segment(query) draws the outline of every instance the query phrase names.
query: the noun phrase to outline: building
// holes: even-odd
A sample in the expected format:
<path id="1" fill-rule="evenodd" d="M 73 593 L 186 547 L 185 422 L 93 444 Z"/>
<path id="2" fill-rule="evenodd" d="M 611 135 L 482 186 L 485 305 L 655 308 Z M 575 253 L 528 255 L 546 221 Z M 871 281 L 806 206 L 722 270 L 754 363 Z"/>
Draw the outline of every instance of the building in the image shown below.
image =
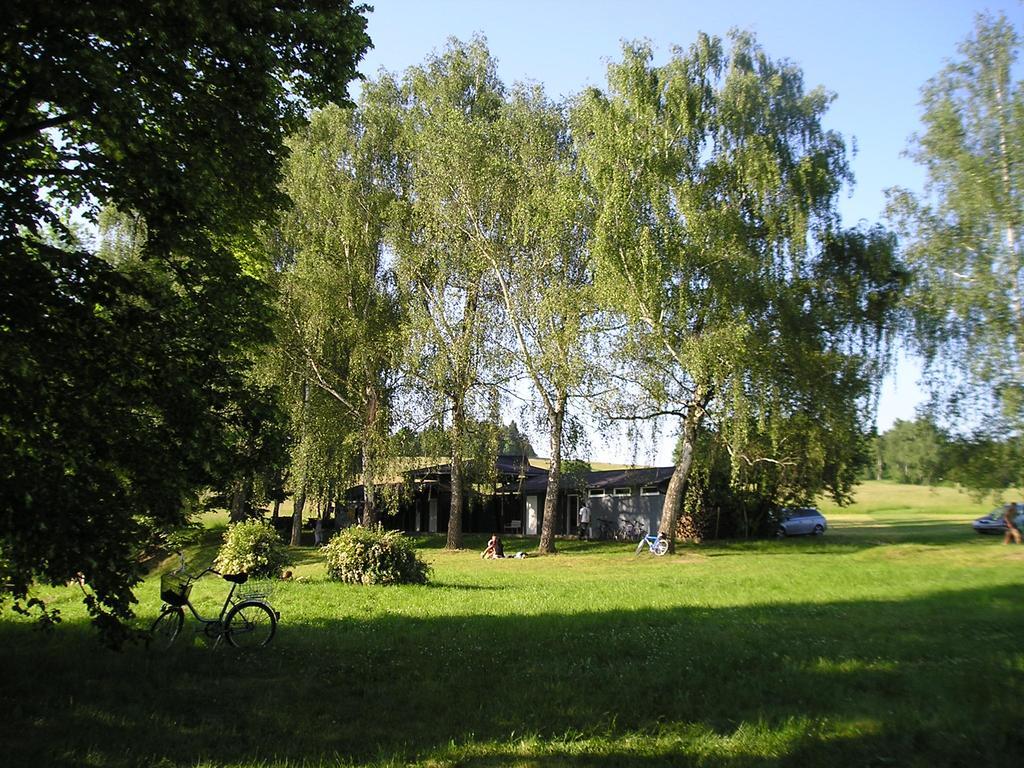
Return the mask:
<path id="1" fill-rule="evenodd" d="M 560 477 L 555 526 L 555 535 L 576 535 L 578 531 L 578 511 L 585 501 L 591 509 L 591 537 L 609 537 L 631 525 L 649 532 L 657 530 L 667 487 L 674 467 L 655 467 L 591 471 L 584 474 L 567 474 Z M 463 532 L 539 535 L 543 524 L 543 513 L 549 478 L 547 469 L 523 456 L 498 456 L 488 482 L 471 484 L 466 490 L 463 523 Z M 447 531 L 451 501 L 451 464 L 438 464 L 405 472 L 397 514 L 387 516 L 383 523 L 388 527 L 411 532 L 438 533 Z M 358 486 L 346 492 L 347 503 L 358 508 L 362 498 L 362 487 Z"/>

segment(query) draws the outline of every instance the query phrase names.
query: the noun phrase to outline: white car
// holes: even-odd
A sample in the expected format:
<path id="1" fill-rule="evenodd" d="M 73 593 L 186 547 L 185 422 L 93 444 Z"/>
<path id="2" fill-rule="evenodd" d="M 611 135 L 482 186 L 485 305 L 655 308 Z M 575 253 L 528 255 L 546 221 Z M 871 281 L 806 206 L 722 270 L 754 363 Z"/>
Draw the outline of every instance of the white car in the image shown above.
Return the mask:
<path id="1" fill-rule="evenodd" d="M 779 538 L 795 535 L 812 535 L 821 536 L 827 529 L 827 521 L 818 509 L 809 507 L 801 508 L 782 508 L 778 512 L 779 521 L 776 528 L 775 535 Z"/>

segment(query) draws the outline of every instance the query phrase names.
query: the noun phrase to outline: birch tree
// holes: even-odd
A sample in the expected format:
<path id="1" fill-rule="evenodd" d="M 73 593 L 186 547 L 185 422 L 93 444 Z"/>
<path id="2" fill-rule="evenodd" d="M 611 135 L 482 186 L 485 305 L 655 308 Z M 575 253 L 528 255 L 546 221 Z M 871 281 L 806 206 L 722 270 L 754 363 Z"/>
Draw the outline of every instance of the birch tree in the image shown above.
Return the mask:
<path id="1" fill-rule="evenodd" d="M 622 61 L 609 67 L 607 94 L 593 89 L 584 95 L 574 116 L 574 133 L 598 207 L 593 242 L 598 288 L 606 303 L 624 316 L 627 330 L 616 340 L 630 401 L 613 403 L 613 414 L 631 419 L 673 417 L 680 426 L 680 449 L 658 529 L 672 540 L 700 429 L 713 427 L 739 454 L 748 435 L 774 413 L 785 417 L 818 401 L 851 402 L 842 412 L 854 421 L 865 418 L 878 369 L 871 365 L 889 315 L 882 311 L 878 333 L 859 333 L 876 303 L 888 308 L 899 279 L 884 238 L 869 236 L 871 247 L 851 250 L 839 233 L 835 199 L 849 173 L 842 138 L 820 124 L 831 97 L 823 89 L 805 90 L 800 70 L 788 62 L 771 60 L 748 34 L 732 33 L 728 51 L 720 40 L 703 35 L 686 51 L 676 49 L 666 66 L 652 66 L 652 51 L 644 45 L 626 45 Z M 830 282 L 833 268 L 853 267 L 860 258 L 866 268 L 841 283 L 852 293 L 844 298 Z M 838 302 L 848 314 L 831 309 Z"/>
<path id="2" fill-rule="evenodd" d="M 547 423 L 550 461 L 539 548 L 544 553 L 554 552 L 554 535 L 567 419 L 571 419 L 570 400 L 583 396 L 588 377 L 590 355 L 595 339 L 597 308 L 595 304 L 587 245 L 593 212 L 571 142 L 564 110 L 549 102 L 539 88 L 519 88 L 509 101 L 501 128 L 508 148 L 506 177 L 515 181 L 509 207 L 512 219 L 507 243 L 481 242 L 481 254 L 494 271 L 504 311 L 503 316 L 513 356 L 531 384 Z"/>
<path id="3" fill-rule="evenodd" d="M 497 345 L 495 337 L 496 292 L 493 269 L 480 253 L 505 241 L 508 228 L 507 207 L 509 180 L 502 175 L 506 150 L 494 126 L 502 117 L 505 92 L 483 39 L 465 44 L 453 39 L 443 53 L 430 57 L 424 65 L 410 69 L 403 80 L 405 147 L 403 155 L 407 206 L 396 242 L 396 266 L 404 299 L 409 370 L 417 381 L 417 399 L 444 418 L 451 452 L 451 503 L 446 547 L 461 548 L 465 486 L 465 457 L 470 420 L 488 409 L 488 374 Z"/>
<path id="4" fill-rule="evenodd" d="M 284 216 L 275 247 L 281 257 L 279 342 L 275 353 L 279 379 L 291 398 L 292 421 L 298 439 L 293 461 L 296 495 L 292 543 L 298 543 L 303 505 L 309 491 L 315 487 L 325 505 L 350 480 L 358 480 L 364 488 L 363 523 L 373 525 L 380 517 L 377 488 L 389 470 L 390 412 L 399 359 L 399 317 L 394 282 L 385 259 L 384 239 L 397 185 L 394 143 L 399 132 L 394 107 L 395 85 L 386 79 L 365 89 L 359 110 L 330 107 L 314 115 L 309 127 L 292 138 L 284 188 L 294 204 Z"/>
<path id="5" fill-rule="evenodd" d="M 1020 34 L 1004 16 L 980 15 L 972 35 L 960 46 L 959 56 L 922 88 L 923 132 L 912 139 L 910 154 L 927 172 L 923 193 L 897 188 L 889 191 L 890 213 L 915 276 L 911 292 L 915 337 L 925 360 L 925 374 L 937 401 L 954 420 L 963 419 L 965 428 L 980 427 L 1018 434 L 1024 420 L 1024 258 L 1020 230 L 1024 222 L 1024 83 L 1012 79 L 1021 44 Z"/>

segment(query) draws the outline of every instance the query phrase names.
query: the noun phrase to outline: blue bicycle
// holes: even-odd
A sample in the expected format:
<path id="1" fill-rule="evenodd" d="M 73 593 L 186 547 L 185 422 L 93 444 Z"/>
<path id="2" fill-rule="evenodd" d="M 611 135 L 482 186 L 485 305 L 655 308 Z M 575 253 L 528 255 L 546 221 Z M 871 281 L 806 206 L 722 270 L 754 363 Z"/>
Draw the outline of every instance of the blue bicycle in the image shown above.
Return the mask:
<path id="1" fill-rule="evenodd" d="M 663 556 L 668 552 L 669 544 L 662 533 L 656 535 L 648 534 L 641 538 L 634 554 L 639 556 L 646 545 L 649 552 L 657 556 Z"/>

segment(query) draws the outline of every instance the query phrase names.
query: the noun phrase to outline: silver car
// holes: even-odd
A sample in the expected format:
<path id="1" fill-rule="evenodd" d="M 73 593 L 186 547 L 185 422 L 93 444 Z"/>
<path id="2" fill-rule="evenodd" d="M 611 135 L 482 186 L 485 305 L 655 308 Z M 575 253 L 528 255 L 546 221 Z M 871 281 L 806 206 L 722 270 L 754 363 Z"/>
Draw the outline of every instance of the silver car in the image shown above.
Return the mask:
<path id="1" fill-rule="evenodd" d="M 778 511 L 778 523 L 775 533 L 778 538 L 795 535 L 822 535 L 827 529 L 827 520 L 816 508 L 808 507 L 800 508 L 783 508 Z"/>
<path id="2" fill-rule="evenodd" d="M 1006 510 L 1009 505 L 1007 504 L 993 511 L 989 514 L 975 520 L 972 525 L 973 529 L 980 534 L 984 534 L 988 533 L 1002 535 L 1006 533 L 1006 527 L 1004 516 Z M 1019 530 L 1024 530 L 1024 502 L 1016 502 L 1018 512 L 1015 521 L 1016 525 Z"/>

